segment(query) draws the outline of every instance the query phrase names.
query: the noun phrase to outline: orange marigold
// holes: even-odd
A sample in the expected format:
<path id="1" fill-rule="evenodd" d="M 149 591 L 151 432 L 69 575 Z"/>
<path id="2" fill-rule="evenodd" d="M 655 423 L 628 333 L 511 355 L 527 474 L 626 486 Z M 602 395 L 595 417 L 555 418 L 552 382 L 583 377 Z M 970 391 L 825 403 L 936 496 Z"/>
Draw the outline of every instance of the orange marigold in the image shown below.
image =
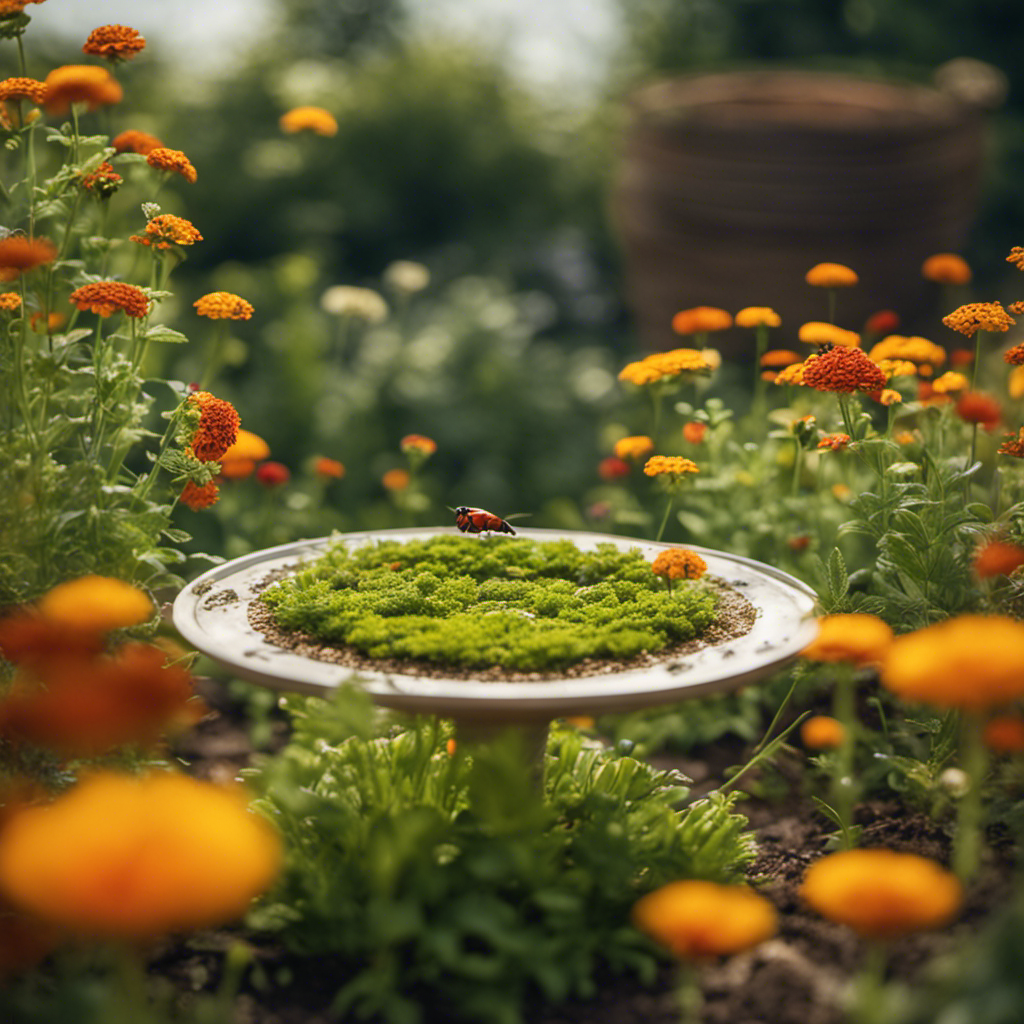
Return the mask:
<path id="1" fill-rule="evenodd" d="M 766 368 L 779 369 L 787 367 L 802 361 L 800 355 L 794 351 L 782 349 L 774 349 L 764 353 L 760 361 L 760 366 Z"/>
<path id="2" fill-rule="evenodd" d="M 887 360 L 909 361 L 917 365 L 926 364 L 932 366 L 942 365 L 947 359 L 945 350 L 940 346 L 920 336 L 889 335 L 874 345 L 868 353 L 869 358 L 877 363 Z"/>
<path id="3" fill-rule="evenodd" d="M 171 214 L 161 214 L 148 221 L 145 236 L 131 235 L 130 240 L 146 246 L 150 246 L 160 249 L 167 249 L 173 245 L 186 246 L 203 240 L 203 237 L 195 226 L 188 220 Z"/>
<path id="4" fill-rule="evenodd" d="M 394 491 L 400 491 L 406 489 L 412 480 L 407 470 L 400 468 L 395 468 L 384 473 L 381 480 L 382 484 L 387 490 Z"/>
<path id="5" fill-rule="evenodd" d="M 24 99 L 38 105 L 44 102 L 47 87 L 45 83 L 28 77 L 12 77 L 0 81 L 0 101 L 8 101 Z"/>
<path id="6" fill-rule="evenodd" d="M 137 130 L 127 130 L 112 138 L 111 145 L 117 153 L 130 152 L 147 155 L 155 149 L 165 148 L 163 142 L 153 135 Z"/>
<path id="7" fill-rule="evenodd" d="M 938 283 L 950 285 L 962 285 L 968 283 L 972 277 L 971 269 L 961 256 L 951 253 L 937 253 L 927 258 L 922 264 L 921 273 L 925 278 Z"/>
<path id="8" fill-rule="evenodd" d="M 643 471 L 647 476 L 669 476 L 677 480 L 682 478 L 686 474 L 699 472 L 697 465 L 690 459 L 678 456 L 662 456 L 658 455 L 650 458 L 645 464 Z"/>
<path id="9" fill-rule="evenodd" d="M 983 740 L 990 750 L 998 754 L 1024 753 L 1024 718 L 1018 715 L 1006 715 L 993 718 L 986 723 L 983 732 Z"/>
<path id="10" fill-rule="evenodd" d="M 980 579 L 990 578 L 1003 575 L 1008 576 L 1024 564 L 1024 548 L 1019 545 L 999 540 L 990 540 L 976 552 L 973 561 L 974 574 Z"/>
<path id="11" fill-rule="evenodd" d="M 814 360 L 807 363 L 803 375 L 803 383 L 820 391 L 850 393 L 858 390 L 873 391 L 882 389 L 887 382 L 885 375 L 859 348 L 837 346 L 818 355 Z"/>
<path id="12" fill-rule="evenodd" d="M 344 465 L 339 461 L 326 457 L 320 457 L 315 460 L 313 467 L 314 474 L 323 479 L 340 479 L 344 477 L 346 471 Z"/>
<path id="13" fill-rule="evenodd" d="M 831 854 L 821 858 L 806 871 L 800 894 L 814 909 L 830 920 L 847 925 L 864 937 L 879 939 L 895 937 L 919 930 L 944 925 L 957 913 L 962 900 L 962 888 L 957 878 L 936 862 L 915 854 L 879 849 L 858 849 Z"/>
<path id="14" fill-rule="evenodd" d="M 154 615 L 154 606 L 150 597 L 142 590 L 121 580 L 97 575 L 87 575 L 56 585 L 37 602 L 38 613 L 45 619 L 75 632 L 103 633 L 140 624 L 149 620 Z"/>
<path id="15" fill-rule="evenodd" d="M 615 456 L 622 459 L 637 459 L 644 458 L 652 452 L 655 446 L 653 440 L 645 435 L 636 435 L 622 438 L 615 442 L 613 450 Z"/>
<path id="16" fill-rule="evenodd" d="M 830 344 L 849 347 L 860 347 L 861 341 L 860 335 L 855 332 L 846 330 L 829 323 L 812 321 L 804 324 L 799 328 L 798 335 L 799 340 L 806 343 L 819 345 Z"/>
<path id="17" fill-rule="evenodd" d="M 252 899 L 271 883 L 281 863 L 280 841 L 266 821 L 248 811 L 243 793 L 169 772 L 156 772 L 140 777 L 105 772 L 92 774 L 51 804 L 20 809 L 6 824 L 0 851 L 0 883 L 11 900 L 41 918 L 80 933 L 138 939 L 225 922 L 243 914 Z"/>
<path id="18" fill-rule="evenodd" d="M 1017 435 L 1008 434 L 1005 436 L 1011 439 L 1006 441 L 999 447 L 997 454 L 1004 454 L 1019 458 L 1024 458 L 1024 427 L 1021 427 Z"/>
<path id="19" fill-rule="evenodd" d="M 880 682 L 903 699 L 922 702 L 945 708 L 980 710 L 1011 703 L 1024 695 L 1024 624 L 1005 616 L 961 615 L 896 638 L 883 659 Z"/>
<path id="20" fill-rule="evenodd" d="M 708 428 L 706 423 L 698 421 L 693 421 L 685 423 L 682 430 L 684 439 L 689 443 L 694 444 L 699 444 L 704 441 Z"/>
<path id="21" fill-rule="evenodd" d="M 243 428 L 239 428 L 235 442 L 219 457 L 222 464 L 241 459 L 247 460 L 260 461 L 269 457 L 271 453 L 269 446 L 264 439 L 254 433 Z"/>
<path id="22" fill-rule="evenodd" d="M 699 880 L 685 880 L 670 883 L 644 896 L 633 906 L 632 919 L 634 926 L 668 948 L 675 956 L 689 960 L 699 960 L 737 953 L 772 937 L 778 929 L 777 913 L 770 902 L 744 885 L 725 885 Z"/>
<path id="23" fill-rule="evenodd" d="M 703 352 L 690 348 L 680 348 L 649 355 L 643 361 L 643 365 L 653 368 L 664 376 L 674 377 L 682 373 L 691 373 L 707 371 L 711 368 Z"/>
<path id="24" fill-rule="evenodd" d="M 817 287 L 833 288 L 838 287 L 848 287 L 856 285 L 859 280 L 858 275 L 850 268 L 842 264 L 827 262 L 822 262 L 813 267 L 805 274 L 805 279 L 808 284 Z"/>
<path id="25" fill-rule="evenodd" d="M 1019 270 L 1024 270 L 1024 247 L 1016 246 L 1011 249 L 1010 253 L 1006 258 L 1007 261 L 1013 263 Z"/>
<path id="26" fill-rule="evenodd" d="M 808 360 L 791 364 L 781 369 L 776 376 L 774 380 L 774 384 L 779 386 L 784 385 L 804 385 L 804 374 L 807 366 L 812 360 Z"/>
<path id="27" fill-rule="evenodd" d="M 101 281 L 85 285 L 72 292 L 69 298 L 71 303 L 82 310 L 89 310 L 103 317 L 110 316 L 118 309 L 123 310 L 129 317 L 140 318 L 147 315 L 149 300 L 145 292 L 136 286 L 116 281 Z"/>
<path id="28" fill-rule="evenodd" d="M 817 446 L 820 449 L 829 449 L 835 451 L 842 451 L 846 449 L 851 441 L 850 435 L 843 433 L 833 433 L 829 434 L 824 434 L 820 439 Z"/>
<path id="29" fill-rule="evenodd" d="M 418 434 L 410 434 L 402 438 L 399 445 L 401 451 L 406 454 L 418 454 L 426 458 L 436 452 L 437 448 L 436 442 L 432 439 L 424 435 Z"/>
<path id="30" fill-rule="evenodd" d="M 778 313 L 769 307 L 747 307 L 737 312 L 734 322 L 737 326 L 747 328 L 756 328 L 761 326 L 775 328 L 781 326 L 781 318 Z"/>
<path id="31" fill-rule="evenodd" d="M 706 562 L 701 556 L 692 550 L 681 548 L 674 548 L 662 552 L 654 560 L 651 565 L 651 570 L 654 575 L 664 577 L 669 580 L 684 579 L 697 579 L 704 575 L 708 569 Z"/>
<path id="32" fill-rule="evenodd" d="M 44 104 L 49 111 L 60 114 L 66 112 L 72 103 L 84 103 L 91 109 L 120 102 L 123 97 L 123 91 L 120 85 L 105 68 L 89 65 L 67 65 L 52 70 L 45 80 L 46 90 Z"/>
<path id="33" fill-rule="evenodd" d="M 44 0 L 0 0 L 0 18 L 6 18 L 21 14 L 26 6 L 30 4 L 36 4 L 44 2 Z"/>
<path id="34" fill-rule="evenodd" d="M 196 511 L 212 506 L 219 500 L 219 489 L 217 483 L 212 481 L 200 487 L 191 481 L 187 481 L 180 495 L 180 499 L 183 504 Z"/>
<path id="35" fill-rule="evenodd" d="M 0 294 L 0 310 L 7 312 L 15 312 L 20 310 L 22 305 L 21 295 L 16 292 L 5 292 Z"/>
<path id="36" fill-rule="evenodd" d="M 661 381 L 665 375 L 662 371 L 643 361 L 633 361 L 621 369 L 618 375 L 619 380 L 639 386 L 651 384 Z"/>
<path id="37" fill-rule="evenodd" d="M 724 330 L 732 326 L 734 318 L 726 311 L 717 307 L 700 306 L 680 311 L 673 316 L 672 327 L 675 332 L 682 335 L 689 335 Z"/>
<path id="38" fill-rule="evenodd" d="M 146 46 L 145 38 L 134 28 L 117 24 L 100 26 L 92 31 L 82 49 L 84 53 L 101 57 L 112 62 L 131 59 Z"/>
<path id="39" fill-rule="evenodd" d="M 46 238 L 31 238 L 20 235 L 11 235 L 0 240 L 0 280 L 10 280 L 22 273 L 35 267 L 53 262 L 57 258 L 58 251 L 55 245 Z"/>
<path id="40" fill-rule="evenodd" d="M 847 661 L 859 665 L 879 662 L 893 641 L 893 631 L 883 620 L 873 615 L 857 613 L 824 616 L 818 620 L 819 635 L 801 653 L 801 657 L 814 661 L 829 662 Z"/>
<path id="41" fill-rule="evenodd" d="M 283 132 L 292 134 L 304 131 L 309 131 L 322 136 L 334 136 L 338 130 L 338 124 L 335 118 L 324 108 L 315 106 L 300 106 L 289 111 L 280 117 L 279 126 Z"/>
<path id="42" fill-rule="evenodd" d="M 237 440 L 240 423 L 240 416 L 232 404 L 205 391 L 199 391 L 188 397 L 188 403 L 198 408 L 200 413 L 195 432 L 189 443 L 196 458 L 203 462 L 219 460 Z"/>
<path id="43" fill-rule="evenodd" d="M 249 302 L 237 295 L 224 291 L 219 291 L 205 294 L 193 304 L 198 314 L 213 319 L 250 319 L 254 312 L 254 308 Z"/>
<path id="44" fill-rule="evenodd" d="M 1005 352 L 1003 357 L 1005 362 L 1010 365 L 1017 366 L 1024 365 L 1024 342 L 1014 346 Z"/>
<path id="45" fill-rule="evenodd" d="M 800 734 L 804 746 L 810 749 L 820 750 L 833 749 L 842 745 L 846 735 L 846 730 L 842 723 L 836 719 L 829 716 L 817 715 L 809 718 L 801 725 Z"/>
<path id="46" fill-rule="evenodd" d="M 990 395 L 980 392 L 966 392 L 959 399 L 956 405 L 956 411 L 959 417 L 966 422 L 979 425 L 988 431 L 994 430 L 1001 420 L 1002 412 L 998 401 Z"/>
<path id="47" fill-rule="evenodd" d="M 156 169 L 171 173 L 177 173 L 190 183 L 195 183 L 197 179 L 197 172 L 185 154 L 180 151 L 164 147 L 160 147 L 151 150 L 146 157 L 148 164 Z"/>
<path id="48" fill-rule="evenodd" d="M 951 329 L 972 338 L 978 330 L 993 332 L 1005 332 L 1016 322 L 998 301 L 969 303 L 961 306 L 943 318 L 941 322 Z"/>

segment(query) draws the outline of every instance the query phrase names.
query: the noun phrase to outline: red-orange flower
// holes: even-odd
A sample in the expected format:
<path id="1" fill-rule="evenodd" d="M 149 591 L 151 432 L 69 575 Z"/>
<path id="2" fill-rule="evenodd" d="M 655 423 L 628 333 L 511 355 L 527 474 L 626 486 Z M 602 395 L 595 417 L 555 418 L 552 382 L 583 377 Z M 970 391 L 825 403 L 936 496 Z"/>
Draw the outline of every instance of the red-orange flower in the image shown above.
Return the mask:
<path id="1" fill-rule="evenodd" d="M 717 307 L 699 306 L 693 308 L 680 311 L 673 316 L 672 323 L 673 330 L 678 334 L 687 335 L 717 331 L 727 329 L 733 325 L 733 317 L 726 311 Z"/>
<path id="2" fill-rule="evenodd" d="M 1004 360 L 1007 364 L 1017 366 L 1024 365 L 1024 343 L 1020 343 L 1007 350 L 1004 354 Z"/>
<path id="3" fill-rule="evenodd" d="M 883 389 L 887 382 L 886 374 L 858 348 L 838 346 L 819 354 L 815 359 L 806 361 L 802 383 L 821 391 L 849 393 L 859 390 L 874 391 Z"/>
<path id="4" fill-rule="evenodd" d="M 1003 715 L 991 719 L 986 723 L 983 733 L 983 740 L 990 750 L 998 754 L 1024 753 L 1024 719 L 1019 715 Z"/>
<path id="5" fill-rule="evenodd" d="M 598 465 L 598 473 L 602 480 L 610 481 L 621 478 L 629 475 L 631 470 L 630 464 L 624 460 L 614 456 L 608 456 L 600 461 Z"/>
<path id="6" fill-rule="evenodd" d="M 220 459 L 237 440 L 240 423 L 240 416 L 232 404 L 226 400 L 218 398 L 206 391 L 199 391 L 189 396 L 188 403 L 198 409 L 200 413 L 195 431 L 189 443 L 196 458 L 204 463 Z"/>
<path id="7" fill-rule="evenodd" d="M 156 169 L 171 173 L 177 173 L 190 183 L 195 183 L 197 179 L 197 171 L 183 152 L 165 147 L 161 147 L 150 150 L 147 156 L 147 163 Z"/>
<path id="8" fill-rule="evenodd" d="M 213 481 L 201 486 L 196 485 L 193 481 L 188 481 L 181 492 L 180 499 L 183 504 L 196 511 L 212 506 L 219 500 L 219 489 L 217 483 Z"/>
<path id="9" fill-rule="evenodd" d="M 1010 439 L 1002 444 L 997 451 L 998 454 L 1003 454 L 1010 455 L 1017 458 L 1024 458 L 1024 427 L 1021 427 L 1017 435 L 1009 434 L 1005 436 Z"/>
<path id="10" fill-rule="evenodd" d="M 760 367 L 775 369 L 781 369 L 802 361 L 802 357 L 794 351 L 781 349 L 776 349 L 765 352 L 761 358 L 760 363 Z"/>
<path id="11" fill-rule="evenodd" d="M 801 740 L 806 748 L 819 750 L 833 749 L 842 745 L 846 735 L 846 730 L 842 723 L 829 716 L 818 715 L 808 718 L 801 726 L 800 730 Z"/>
<path id="12" fill-rule="evenodd" d="M 0 82 L 0 101 L 25 100 L 38 105 L 43 103 L 46 93 L 46 83 L 27 77 L 19 76 L 5 79 Z"/>
<path id="13" fill-rule="evenodd" d="M 381 481 L 385 489 L 392 491 L 400 491 L 406 489 L 412 480 L 407 470 L 400 468 L 394 468 L 384 473 Z"/>
<path id="14" fill-rule="evenodd" d="M 279 462 L 267 461 L 260 465 L 256 471 L 256 479 L 260 484 L 269 489 L 284 485 L 290 480 L 291 474 L 287 466 Z"/>
<path id="15" fill-rule="evenodd" d="M 871 315 L 866 321 L 864 327 L 865 334 L 885 335 L 894 332 L 900 325 L 900 317 L 894 310 L 882 309 Z"/>
<path id="16" fill-rule="evenodd" d="M 163 142 L 153 135 L 137 130 L 129 129 L 112 138 L 111 145 L 117 153 L 130 152 L 147 155 L 155 149 L 164 148 Z"/>
<path id="17" fill-rule="evenodd" d="M 956 413 L 966 422 L 979 425 L 989 431 L 993 431 L 1001 419 L 1001 408 L 998 402 L 991 396 L 980 392 L 967 392 L 961 396 L 956 405 Z"/>
<path id="18" fill-rule="evenodd" d="M 83 188 L 96 194 L 102 198 L 108 198 L 116 192 L 123 182 L 123 178 L 116 172 L 111 164 L 107 162 L 103 162 L 93 171 L 81 177 L 80 182 Z"/>
<path id="19" fill-rule="evenodd" d="M 130 59 L 145 48 L 146 42 L 137 29 L 117 24 L 100 26 L 92 31 L 82 49 L 84 53 L 101 57 L 112 62 Z"/>
<path id="20" fill-rule="evenodd" d="M 57 258 L 58 251 L 55 245 L 46 238 L 30 238 L 20 235 L 11 235 L 0 240 L 0 280 L 10 280 L 22 273 L 38 266 L 53 262 Z"/>
<path id="21" fill-rule="evenodd" d="M 170 214 L 159 214 L 147 223 L 145 236 L 132 235 L 129 240 L 143 245 L 166 250 L 173 245 L 187 246 L 204 239 L 198 230 L 189 220 Z"/>
<path id="22" fill-rule="evenodd" d="M 424 457 L 432 455 L 437 449 L 437 445 L 434 440 L 424 435 L 418 434 L 410 434 L 402 438 L 399 445 L 401 451 L 406 454 L 416 453 Z"/>
<path id="23" fill-rule="evenodd" d="M 102 317 L 110 316 L 117 310 L 123 310 L 129 317 L 142 318 L 148 313 L 149 300 L 144 291 L 136 286 L 116 281 L 102 281 L 88 284 L 76 289 L 70 296 L 70 302 L 82 310 L 91 311 Z"/>
<path id="24" fill-rule="evenodd" d="M 240 428 L 235 442 L 220 456 L 222 477 L 230 479 L 241 479 L 249 476 L 254 472 L 257 462 L 268 458 L 271 453 L 269 446 L 264 439 L 249 431 Z"/>
<path id="25" fill-rule="evenodd" d="M 999 540 L 991 540 L 979 549 L 974 556 L 973 567 L 976 576 L 980 579 L 984 579 L 1002 575 L 1009 575 L 1024 564 L 1024 548 L 1019 545 Z"/>
<path id="26" fill-rule="evenodd" d="M 703 442 L 708 429 L 707 424 L 699 421 L 691 421 L 684 424 L 682 430 L 683 436 L 686 441 L 692 444 L 699 444 Z"/>
<path id="27" fill-rule="evenodd" d="M 340 479 L 344 477 L 345 473 L 345 467 L 340 461 L 325 457 L 320 457 L 315 460 L 313 468 L 315 475 L 324 479 Z"/>
<path id="28" fill-rule="evenodd" d="M 45 80 L 46 92 L 44 103 L 48 111 L 60 114 L 66 112 L 72 103 L 84 103 L 91 109 L 120 102 L 123 97 L 123 91 L 120 85 L 105 68 L 89 65 L 67 65 L 52 70 Z"/>
<path id="29" fill-rule="evenodd" d="M 851 441 L 850 435 L 843 433 L 833 433 L 829 434 L 824 434 L 819 441 L 817 447 L 820 449 L 829 449 L 835 451 L 842 451 L 846 449 Z"/>
<path id="30" fill-rule="evenodd" d="M 44 2 L 44 0 L 0 0 L 0 18 L 6 18 L 21 14 L 26 6 L 30 4 L 36 4 Z"/>

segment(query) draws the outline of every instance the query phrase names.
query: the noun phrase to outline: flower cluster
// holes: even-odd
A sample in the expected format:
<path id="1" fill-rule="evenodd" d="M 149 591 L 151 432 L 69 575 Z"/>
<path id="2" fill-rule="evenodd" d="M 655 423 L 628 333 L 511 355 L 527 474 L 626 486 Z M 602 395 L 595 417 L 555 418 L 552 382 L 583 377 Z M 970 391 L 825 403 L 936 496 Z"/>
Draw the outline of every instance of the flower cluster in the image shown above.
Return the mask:
<path id="1" fill-rule="evenodd" d="M 90 65 L 67 65 L 55 69 L 49 73 L 45 81 L 46 91 L 43 102 L 49 112 L 59 114 L 65 113 L 72 104 L 83 103 L 91 109 L 120 102 L 123 97 L 123 91 L 120 85 L 106 69 Z"/>
<path id="2" fill-rule="evenodd" d="M 881 390 L 887 382 L 885 374 L 859 348 L 845 347 L 835 347 L 819 354 L 813 361 L 806 362 L 802 383 L 818 390 L 841 393 L 851 393 L 858 390 L 869 391 Z"/>
<path id="3" fill-rule="evenodd" d="M 977 331 L 982 330 L 994 333 L 1006 332 L 1016 322 L 999 301 L 969 303 L 961 306 L 943 318 L 941 322 L 951 329 L 972 338 Z"/>
<path id="4" fill-rule="evenodd" d="M 117 24 L 111 24 L 96 28 L 91 33 L 82 48 L 83 52 L 90 55 L 99 56 L 112 62 L 130 59 L 145 48 L 146 42 L 137 29 Z"/>
<path id="5" fill-rule="evenodd" d="M 137 130 L 131 129 L 125 131 L 114 137 L 111 141 L 111 145 L 117 153 L 129 152 L 143 155 L 147 155 L 155 149 L 164 148 L 162 141 L 151 134 Z"/>
<path id="6" fill-rule="evenodd" d="M 150 150 L 146 156 L 147 162 L 151 167 L 169 173 L 176 173 L 190 183 L 195 183 L 197 179 L 197 171 L 183 152 L 165 147 L 158 147 Z"/>
<path id="7" fill-rule="evenodd" d="M 0 81 L 0 102 L 5 102 L 17 100 L 27 100 L 32 103 L 39 105 L 43 103 L 46 96 L 47 88 L 45 83 L 28 77 L 21 76 L 8 78 Z"/>
<path id="8" fill-rule="evenodd" d="M 799 340 L 809 344 L 822 345 L 834 345 L 850 347 L 860 347 L 861 341 L 860 335 L 855 332 L 847 330 L 826 322 L 810 321 L 800 326 L 798 333 Z"/>
<path id="9" fill-rule="evenodd" d="M 279 121 L 279 126 L 283 132 L 290 134 L 307 131 L 323 136 L 334 136 L 338 130 L 337 120 L 324 108 L 315 106 L 301 106 L 293 109 L 282 115 Z"/>
<path id="10" fill-rule="evenodd" d="M 926 279 L 945 285 L 961 285 L 969 283 L 972 277 L 971 269 L 964 259 L 957 254 L 949 253 L 937 253 L 927 258 L 922 265 L 921 272 Z"/>
<path id="11" fill-rule="evenodd" d="M 690 459 L 678 456 L 665 456 L 657 455 L 652 457 L 645 463 L 643 471 L 647 476 L 668 476 L 676 480 L 681 479 L 684 475 L 699 472 L 697 465 Z"/>
<path id="12" fill-rule="evenodd" d="M 88 191 L 93 192 L 102 198 L 108 198 L 114 194 L 123 183 L 123 178 L 116 172 L 111 164 L 103 161 L 95 170 L 81 177 L 80 181 L 83 188 Z"/>
<path id="13" fill-rule="evenodd" d="M 634 435 L 621 438 L 613 445 L 614 455 L 621 459 L 640 459 L 645 457 L 653 451 L 655 446 L 653 440 L 645 435 Z"/>
<path id="14" fill-rule="evenodd" d="M 250 319 L 254 312 L 254 308 L 249 302 L 237 295 L 222 290 L 204 295 L 193 303 L 194 307 L 199 315 L 214 319 Z"/>
<path id="15" fill-rule="evenodd" d="M 424 435 L 418 434 L 410 434 L 402 438 L 399 444 L 400 450 L 405 454 L 410 454 L 414 453 L 424 457 L 427 457 L 435 453 L 437 449 L 437 445 L 434 440 Z"/>
<path id="16" fill-rule="evenodd" d="M 843 433 L 829 433 L 824 435 L 819 439 L 817 447 L 820 449 L 829 449 L 833 451 L 843 451 L 848 447 L 851 441 L 850 435 Z"/>
<path id="17" fill-rule="evenodd" d="M 858 283 L 859 278 L 855 271 L 845 265 L 831 262 L 824 262 L 816 265 L 806 272 L 805 279 L 808 284 L 815 287 L 833 288 L 840 287 L 852 287 Z"/>
<path id="18" fill-rule="evenodd" d="M 717 307 L 699 306 L 693 308 L 680 311 L 673 316 L 672 327 L 675 332 L 681 335 L 691 335 L 718 331 L 727 329 L 733 325 L 733 317 L 726 311 Z"/>
<path id="19" fill-rule="evenodd" d="M 781 318 L 777 312 L 769 307 L 747 307 L 737 312 L 734 319 L 736 326 L 747 328 L 767 327 L 776 328 L 781 326 Z"/>
<path id="20" fill-rule="evenodd" d="M 240 423 L 239 414 L 231 403 L 204 391 L 199 391 L 189 397 L 188 402 L 199 414 L 195 421 L 194 430 L 188 444 L 196 458 L 204 463 L 220 460 L 237 440 Z"/>
<path id="21" fill-rule="evenodd" d="M 641 360 L 628 363 L 618 374 L 619 380 L 641 386 L 674 379 L 685 373 L 704 373 L 712 368 L 703 352 L 689 348 L 680 348 L 664 352 L 654 353 Z"/>
<path id="22" fill-rule="evenodd" d="M 674 548 L 660 553 L 651 564 L 651 570 L 654 575 L 664 577 L 671 580 L 680 579 L 698 579 L 706 573 L 708 568 L 704 559 L 694 551 L 682 548 Z"/>
<path id="23" fill-rule="evenodd" d="M 159 249 L 167 249 L 173 246 L 187 246 L 203 240 L 203 237 L 195 226 L 188 220 L 171 214 L 160 214 L 148 221 L 145 235 L 131 235 L 129 240 L 142 245 Z"/>
<path id="24" fill-rule="evenodd" d="M 20 235 L 11 235 L 0 240 L 0 280 L 10 280 L 22 273 L 54 261 L 57 256 L 57 247 L 46 238 L 31 238 Z"/>
<path id="25" fill-rule="evenodd" d="M 71 303 L 80 309 L 90 311 L 102 317 L 111 316 L 116 310 L 122 310 L 127 316 L 138 319 L 146 316 L 149 309 L 149 299 L 146 293 L 139 287 L 118 281 L 100 281 L 85 285 L 72 292 L 69 298 Z"/>

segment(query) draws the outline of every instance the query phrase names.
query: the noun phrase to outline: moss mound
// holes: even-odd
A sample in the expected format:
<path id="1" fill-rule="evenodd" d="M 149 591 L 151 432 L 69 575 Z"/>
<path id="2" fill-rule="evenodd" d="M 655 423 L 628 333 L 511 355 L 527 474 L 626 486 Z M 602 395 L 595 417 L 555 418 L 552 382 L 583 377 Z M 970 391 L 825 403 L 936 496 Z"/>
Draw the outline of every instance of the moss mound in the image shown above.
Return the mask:
<path id="1" fill-rule="evenodd" d="M 568 541 L 537 541 L 525 538 L 443 536 L 404 543 L 386 541 L 353 549 L 339 544 L 293 577 L 269 587 L 261 597 L 282 629 L 300 631 L 326 643 L 350 645 L 371 658 L 399 658 L 470 667 L 500 666 L 515 672 L 565 667 L 589 658 L 627 658 L 697 637 L 714 621 L 714 597 L 701 582 L 677 584 L 671 595 L 638 550 L 622 551 L 607 543 L 583 553 Z"/>

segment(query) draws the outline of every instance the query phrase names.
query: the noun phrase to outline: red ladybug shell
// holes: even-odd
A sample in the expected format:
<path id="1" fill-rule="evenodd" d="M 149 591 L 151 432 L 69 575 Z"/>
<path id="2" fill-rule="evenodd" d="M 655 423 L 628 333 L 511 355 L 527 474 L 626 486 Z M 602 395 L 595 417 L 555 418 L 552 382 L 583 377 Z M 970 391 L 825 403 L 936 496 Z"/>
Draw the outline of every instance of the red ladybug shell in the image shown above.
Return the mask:
<path id="1" fill-rule="evenodd" d="M 454 510 L 456 517 L 456 525 L 461 532 L 477 533 L 490 532 L 506 533 L 515 535 L 515 530 L 502 518 L 480 508 L 461 506 Z"/>

